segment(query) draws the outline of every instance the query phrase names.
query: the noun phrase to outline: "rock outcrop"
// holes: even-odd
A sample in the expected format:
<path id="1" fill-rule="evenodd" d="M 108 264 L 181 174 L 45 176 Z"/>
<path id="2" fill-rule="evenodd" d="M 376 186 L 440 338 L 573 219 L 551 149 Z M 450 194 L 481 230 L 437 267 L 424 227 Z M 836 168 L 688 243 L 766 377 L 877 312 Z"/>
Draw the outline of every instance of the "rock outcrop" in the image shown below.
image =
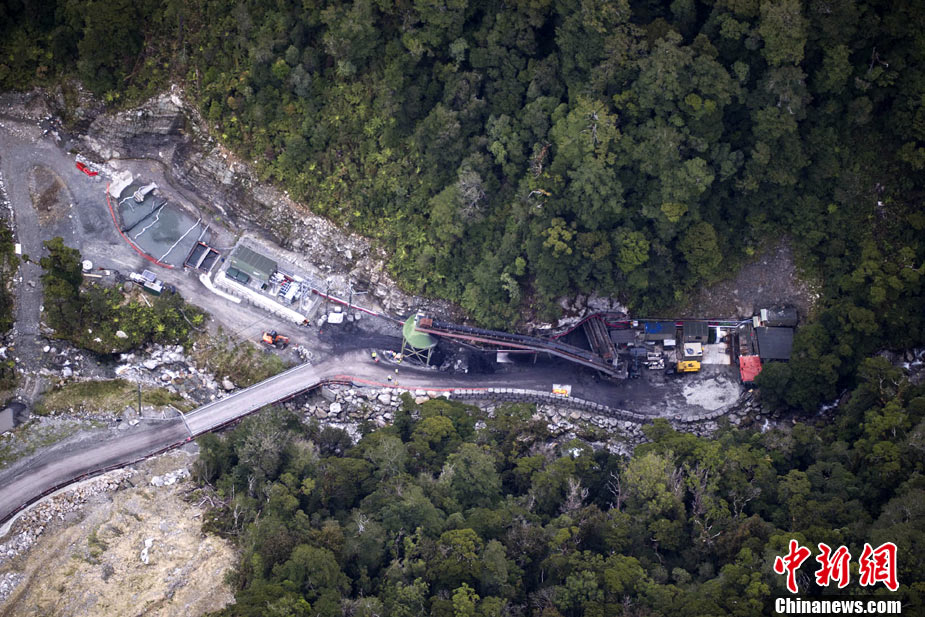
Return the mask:
<path id="1" fill-rule="evenodd" d="M 180 89 L 174 86 L 170 91 L 157 96 L 131 110 L 99 115 L 80 138 L 82 147 L 103 161 L 124 158 L 141 158 L 158 160 L 164 165 L 169 179 L 178 186 L 201 197 L 204 210 L 233 223 L 235 228 L 254 231 L 266 236 L 295 255 L 295 261 L 317 271 L 320 277 L 334 279 L 332 290 L 345 292 L 347 280 L 359 281 L 385 309 L 402 314 L 421 305 L 421 300 L 400 291 L 385 270 L 386 253 L 358 234 L 347 233 L 326 219 L 312 213 L 308 206 L 292 199 L 284 192 L 261 182 L 251 167 L 210 136 L 206 123 L 195 108 L 184 100 Z M 452 307 L 444 303 L 434 302 L 443 312 L 452 311 Z"/>

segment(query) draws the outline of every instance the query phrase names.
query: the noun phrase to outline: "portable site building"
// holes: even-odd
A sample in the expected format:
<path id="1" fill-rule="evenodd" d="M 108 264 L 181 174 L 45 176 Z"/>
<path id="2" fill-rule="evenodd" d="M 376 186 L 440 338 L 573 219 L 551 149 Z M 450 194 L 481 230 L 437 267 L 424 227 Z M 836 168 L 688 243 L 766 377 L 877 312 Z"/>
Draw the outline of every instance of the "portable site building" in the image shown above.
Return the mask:
<path id="1" fill-rule="evenodd" d="M 708 323 L 701 321 L 685 321 L 683 324 L 683 343 L 690 343 L 695 342 L 700 343 L 706 343 L 708 340 Z"/>
<path id="2" fill-rule="evenodd" d="M 773 327 L 795 327 L 798 322 L 798 314 L 796 309 L 792 307 L 786 307 L 782 308 L 778 308 L 762 309 L 760 312 L 761 320 L 766 326 Z"/>
<path id="3" fill-rule="evenodd" d="M 740 356 L 739 359 L 741 381 L 748 384 L 753 383 L 758 374 L 760 374 L 762 367 L 760 358 L 757 356 Z"/>
<path id="4" fill-rule="evenodd" d="M 268 283 L 272 275 L 277 269 L 277 262 L 263 255 L 259 254 L 245 246 L 239 246 L 231 256 L 229 260 L 230 266 L 239 272 L 244 274 L 261 285 Z"/>
<path id="5" fill-rule="evenodd" d="M 675 322 L 669 321 L 647 321 L 645 324 L 645 337 L 646 341 L 663 341 L 667 339 L 675 339 L 676 331 L 676 326 Z"/>

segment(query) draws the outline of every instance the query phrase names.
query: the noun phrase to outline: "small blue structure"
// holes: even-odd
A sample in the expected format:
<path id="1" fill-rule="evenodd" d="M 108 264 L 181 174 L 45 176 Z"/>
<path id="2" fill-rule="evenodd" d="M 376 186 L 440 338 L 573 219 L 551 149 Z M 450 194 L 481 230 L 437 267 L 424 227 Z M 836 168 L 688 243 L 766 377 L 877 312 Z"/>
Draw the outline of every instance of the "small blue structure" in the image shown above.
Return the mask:
<path id="1" fill-rule="evenodd" d="M 677 327 L 674 321 L 648 321 L 644 325 L 646 341 L 663 341 L 676 338 Z"/>

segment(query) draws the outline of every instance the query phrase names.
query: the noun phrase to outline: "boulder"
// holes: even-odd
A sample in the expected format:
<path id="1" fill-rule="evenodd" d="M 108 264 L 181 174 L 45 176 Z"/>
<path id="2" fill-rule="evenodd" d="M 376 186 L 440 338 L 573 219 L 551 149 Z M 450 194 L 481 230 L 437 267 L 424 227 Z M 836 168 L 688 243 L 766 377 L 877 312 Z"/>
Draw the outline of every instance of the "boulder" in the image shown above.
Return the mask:
<path id="1" fill-rule="evenodd" d="M 154 538 L 147 538 L 144 542 L 144 547 L 141 553 L 140 558 L 143 564 L 148 565 L 149 563 L 149 551 L 153 546 L 154 542 Z"/>

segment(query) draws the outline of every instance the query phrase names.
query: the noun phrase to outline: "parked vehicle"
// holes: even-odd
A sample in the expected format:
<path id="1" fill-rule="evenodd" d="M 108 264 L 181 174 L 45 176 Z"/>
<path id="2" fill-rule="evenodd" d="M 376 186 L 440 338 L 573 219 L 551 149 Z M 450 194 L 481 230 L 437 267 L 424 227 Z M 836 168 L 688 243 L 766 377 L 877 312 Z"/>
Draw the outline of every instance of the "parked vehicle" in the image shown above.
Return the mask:
<path id="1" fill-rule="evenodd" d="M 278 349 L 285 349 L 291 340 L 287 337 L 279 334 L 275 331 L 271 331 L 269 332 L 264 332 L 262 338 L 262 342 Z"/>

